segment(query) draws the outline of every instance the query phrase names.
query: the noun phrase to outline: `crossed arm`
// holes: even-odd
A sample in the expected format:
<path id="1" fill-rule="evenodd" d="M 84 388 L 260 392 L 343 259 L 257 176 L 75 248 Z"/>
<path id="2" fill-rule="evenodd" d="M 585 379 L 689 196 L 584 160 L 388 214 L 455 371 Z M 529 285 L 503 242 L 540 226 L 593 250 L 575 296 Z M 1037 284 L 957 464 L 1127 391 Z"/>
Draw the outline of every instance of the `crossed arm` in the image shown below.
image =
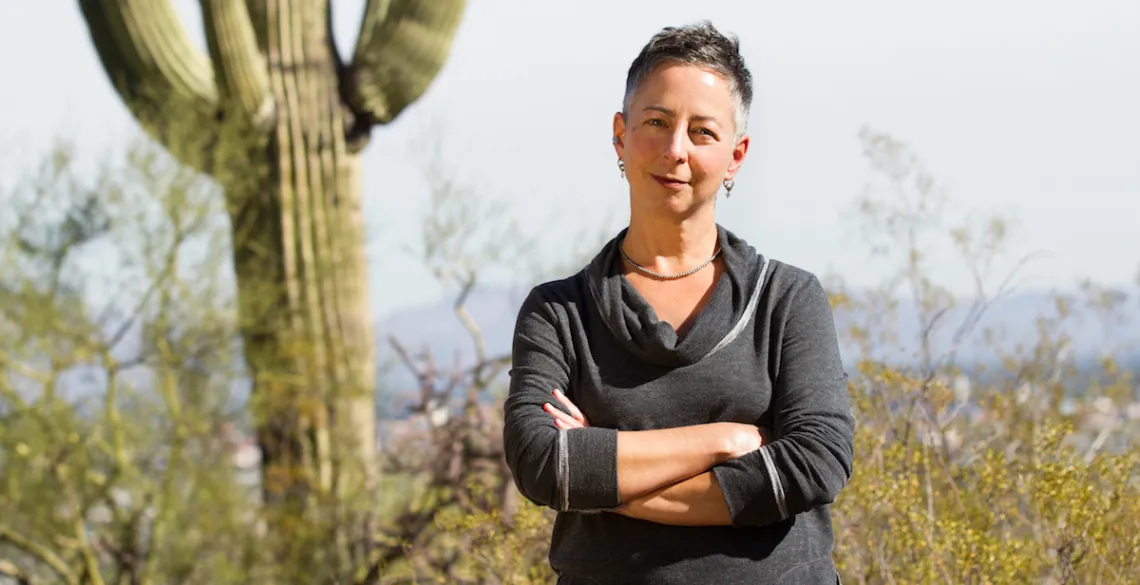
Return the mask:
<path id="1" fill-rule="evenodd" d="M 733 525 L 732 516 L 715 474 L 709 470 L 713 466 L 757 450 L 763 445 L 767 432 L 759 427 L 733 423 L 716 423 L 665 430 L 617 432 L 618 488 L 623 504 L 607 511 L 639 519 L 674 525 Z M 559 429 L 566 430 L 589 427 L 588 420 L 576 405 L 557 388 L 552 396 L 565 407 L 565 411 L 549 403 L 543 407 Z"/>

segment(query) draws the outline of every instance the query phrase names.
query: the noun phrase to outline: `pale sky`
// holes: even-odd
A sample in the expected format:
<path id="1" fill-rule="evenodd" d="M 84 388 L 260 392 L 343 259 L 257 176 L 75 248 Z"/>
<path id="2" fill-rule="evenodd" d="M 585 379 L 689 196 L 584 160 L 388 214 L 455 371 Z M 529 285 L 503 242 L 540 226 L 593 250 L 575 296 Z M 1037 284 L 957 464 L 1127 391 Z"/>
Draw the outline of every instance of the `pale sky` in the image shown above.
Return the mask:
<path id="1" fill-rule="evenodd" d="M 583 231 L 624 220 L 626 197 L 610 141 L 611 117 L 620 104 L 626 70 L 642 45 L 659 27 L 705 19 L 739 36 L 757 87 L 751 121 L 752 147 L 731 199 L 718 205 L 719 221 L 767 254 L 821 274 L 835 271 L 859 285 L 876 281 L 877 273 L 866 268 L 867 251 L 856 241 L 849 209 L 867 182 L 875 178 L 861 151 L 857 132 L 866 125 L 910 143 L 951 194 L 955 211 L 1015 213 L 1017 253 L 1050 253 L 1027 273 L 1035 287 L 1068 286 L 1082 276 L 1113 285 L 1132 282 L 1140 265 L 1140 3 L 1135 0 L 963 0 L 935 3 L 897 0 L 737 1 L 650 0 L 553 2 L 514 0 L 470 0 L 451 58 L 427 95 L 390 127 L 376 129 L 364 162 L 374 306 L 377 315 L 434 300 L 441 292 L 402 247 L 415 243 L 418 216 L 427 209 L 425 189 L 407 146 L 432 119 L 445 124 L 446 162 L 466 171 L 478 191 L 505 202 L 513 216 L 549 230 L 543 253 L 555 254 Z M 122 146 L 135 127 L 99 67 L 75 2 L 68 0 L 0 1 L 0 170 L 10 178 L 29 153 L 45 150 L 56 135 L 69 133 L 91 157 Z M 353 43 L 364 0 L 333 0 L 342 51 Z M 175 0 L 191 33 L 202 42 L 197 1 Z M 945 273 L 957 289 L 969 285 L 949 264 Z"/>

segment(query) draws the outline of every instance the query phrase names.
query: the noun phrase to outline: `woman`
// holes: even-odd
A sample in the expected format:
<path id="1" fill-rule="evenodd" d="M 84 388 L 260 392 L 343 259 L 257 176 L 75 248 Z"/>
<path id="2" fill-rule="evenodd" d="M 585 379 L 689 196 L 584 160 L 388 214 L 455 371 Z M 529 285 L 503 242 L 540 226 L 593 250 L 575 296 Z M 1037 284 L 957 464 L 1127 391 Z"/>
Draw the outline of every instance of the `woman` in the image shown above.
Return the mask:
<path id="1" fill-rule="evenodd" d="M 521 307 L 516 326 L 509 396 L 505 404 L 505 448 L 517 487 L 530 501 L 558 510 L 549 559 L 562 584 L 837 583 L 832 559 L 833 533 L 828 508 L 852 473 L 854 428 L 830 305 L 819 280 L 810 272 L 764 257 L 715 221 L 715 201 L 722 184 L 728 192 L 748 150 L 747 117 L 752 94 L 751 78 L 734 40 L 703 24 L 662 30 L 646 45 L 629 69 L 623 109 L 613 119 L 613 141 L 621 173 L 629 184 L 630 222 L 579 274 L 535 287 Z"/>

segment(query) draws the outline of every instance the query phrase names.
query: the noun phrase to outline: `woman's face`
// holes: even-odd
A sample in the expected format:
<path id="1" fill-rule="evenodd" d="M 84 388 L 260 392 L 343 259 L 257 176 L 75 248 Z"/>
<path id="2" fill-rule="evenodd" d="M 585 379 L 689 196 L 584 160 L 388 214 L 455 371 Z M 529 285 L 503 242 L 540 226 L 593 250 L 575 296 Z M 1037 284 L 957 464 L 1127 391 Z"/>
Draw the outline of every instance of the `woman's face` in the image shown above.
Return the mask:
<path id="1" fill-rule="evenodd" d="M 708 70 L 688 65 L 665 64 L 658 67 L 643 80 L 630 105 L 627 120 L 619 111 L 614 120 L 617 154 L 624 162 L 634 206 L 682 217 L 686 217 L 712 203 L 723 181 L 734 176 L 743 161 L 749 142 L 747 137 L 735 138 L 735 107 L 729 80 Z"/>

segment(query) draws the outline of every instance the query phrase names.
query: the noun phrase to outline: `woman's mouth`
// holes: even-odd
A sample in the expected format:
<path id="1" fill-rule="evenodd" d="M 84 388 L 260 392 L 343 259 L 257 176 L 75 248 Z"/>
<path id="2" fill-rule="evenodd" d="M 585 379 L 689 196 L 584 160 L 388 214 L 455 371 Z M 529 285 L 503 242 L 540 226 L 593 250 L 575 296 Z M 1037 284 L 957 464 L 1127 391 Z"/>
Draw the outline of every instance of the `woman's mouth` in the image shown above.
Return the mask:
<path id="1" fill-rule="evenodd" d="M 682 181 L 678 179 L 666 176 L 651 175 L 661 185 L 669 189 L 678 190 L 688 186 L 688 181 Z"/>

